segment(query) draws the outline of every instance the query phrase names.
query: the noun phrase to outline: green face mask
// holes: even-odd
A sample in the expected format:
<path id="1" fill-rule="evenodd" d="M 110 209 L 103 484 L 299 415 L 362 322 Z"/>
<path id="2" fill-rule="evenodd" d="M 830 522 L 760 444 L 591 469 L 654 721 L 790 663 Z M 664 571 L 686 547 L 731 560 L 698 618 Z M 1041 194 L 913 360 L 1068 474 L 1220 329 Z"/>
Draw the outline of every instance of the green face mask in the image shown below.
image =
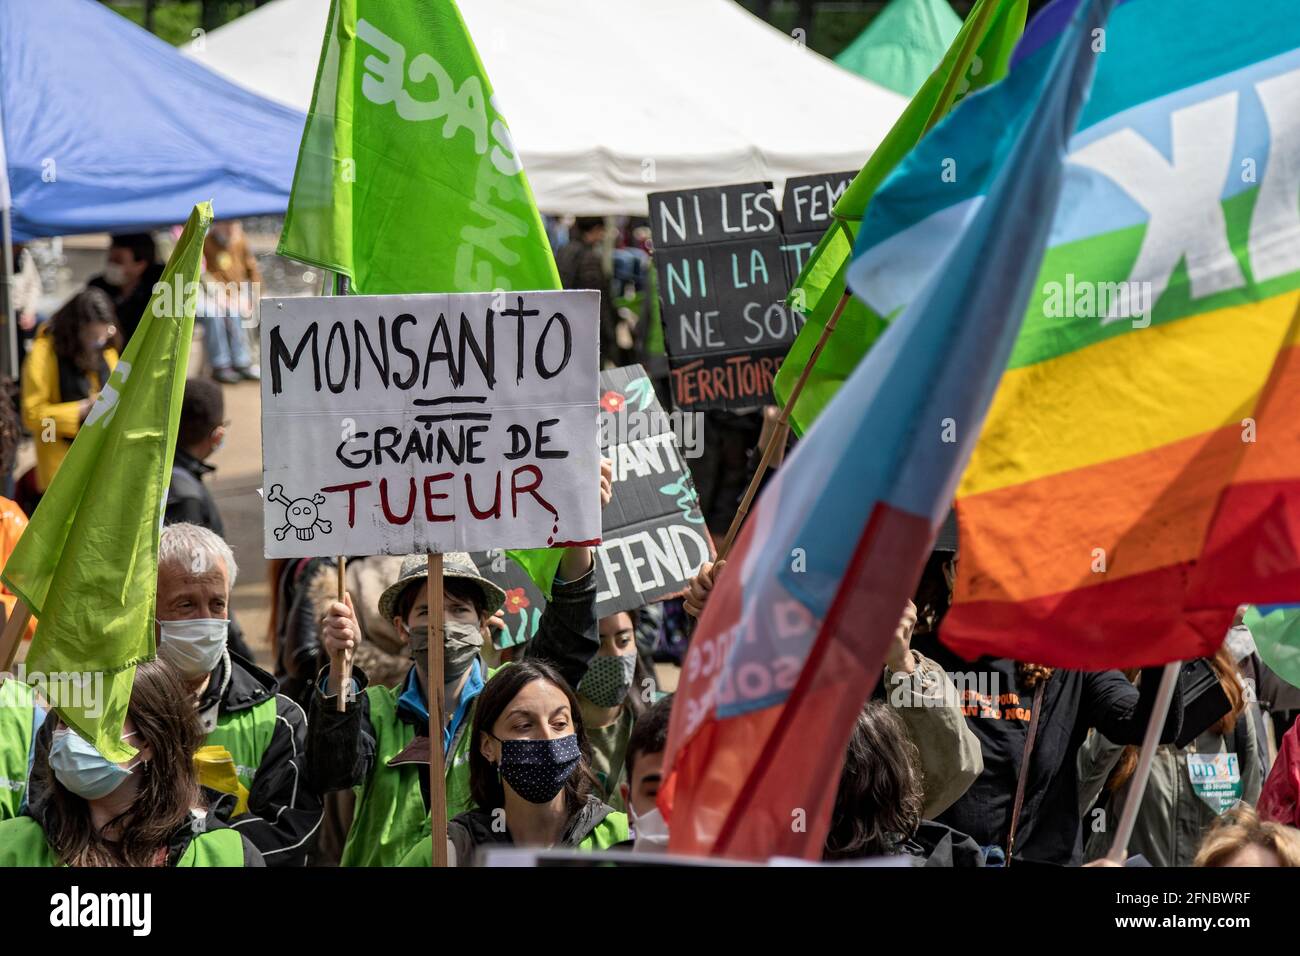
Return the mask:
<path id="1" fill-rule="evenodd" d="M 577 689 L 579 693 L 596 706 L 613 707 L 623 702 L 631 686 L 636 662 L 636 655 L 601 655 L 593 658 Z"/>

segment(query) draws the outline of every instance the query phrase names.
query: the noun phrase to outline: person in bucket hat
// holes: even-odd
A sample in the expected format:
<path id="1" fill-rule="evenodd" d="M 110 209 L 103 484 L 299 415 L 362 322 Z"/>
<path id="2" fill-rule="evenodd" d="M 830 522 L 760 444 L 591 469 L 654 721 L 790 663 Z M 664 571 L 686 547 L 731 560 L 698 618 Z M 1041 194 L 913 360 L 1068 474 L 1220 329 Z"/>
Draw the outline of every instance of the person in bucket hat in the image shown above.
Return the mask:
<path id="1" fill-rule="evenodd" d="M 356 788 L 356 807 L 340 866 L 393 866 L 427 833 L 430 807 L 427 671 L 429 629 L 426 554 L 405 557 L 395 581 L 378 596 L 378 609 L 405 640 L 414 663 L 398 687 L 369 686 L 363 670 L 353 666 L 351 687 L 343 689 L 332 667 L 323 668 L 312 695 L 307 754 L 310 784 L 322 791 Z M 448 819 L 473 807 L 469 783 L 470 734 L 477 697 L 496 670 L 485 663 L 481 653 L 505 599 L 503 590 L 481 575 L 468 553 L 452 552 L 443 554 L 444 619 L 443 624 L 444 681 L 443 750 Z M 580 682 L 600 644 L 596 614 L 596 582 L 591 548 L 566 548 L 555 577 L 551 597 L 524 654 L 548 662 L 574 687 Z M 321 643 L 329 659 L 356 648 L 361 634 L 349 595 L 344 602 L 332 602 L 321 625 Z M 600 482 L 602 508 L 611 499 L 611 463 L 602 460 Z M 337 693 L 347 692 L 346 711 L 337 711 Z"/>

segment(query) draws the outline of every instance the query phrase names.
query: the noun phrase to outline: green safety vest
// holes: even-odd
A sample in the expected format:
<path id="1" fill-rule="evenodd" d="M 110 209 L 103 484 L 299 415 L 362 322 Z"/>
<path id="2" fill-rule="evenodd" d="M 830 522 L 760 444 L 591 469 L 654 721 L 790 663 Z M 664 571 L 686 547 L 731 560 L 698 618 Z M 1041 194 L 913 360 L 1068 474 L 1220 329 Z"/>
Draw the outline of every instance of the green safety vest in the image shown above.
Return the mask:
<path id="1" fill-rule="evenodd" d="M 22 816 L 0 823 L 0 867 L 55 867 L 60 865 L 39 824 L 30 817 Z M 244 863 L 243 841 L 239 833 L 231 829 L 218 829 L 199 834 L 192 840 L 175 865 L 179 867 L 242 867 Z"/>
<path id="2" fill-rule="evenodd" d="M 574 849 L 586 852 L 603 850 L 629 839 L 629 828 L 627 815 L 617 811 L 609 813 Z M 399 866 L 406 867 L 432 867 L 432 836 L 426 836 L 415 845 L 400 861 Z"/>
<path id="3" fill-rule="evenodd" d="M 207 736 L 204 744 L 223 746 L 232 756 L 240 782 L 251 791 L 254 777 L 273 738 L 277 716 L 276 697 L 272 696 L 252 707 L 244 710 L 219 715 L 217 725 Z"/>
<path id="4" fill-rule="evenodd" d="M 18 816 L 26 790 L 32 741 L 35 697 L 30 685 L 10 677 L 0 684 L 0 822 Z"/>
<path id="5" fill-rule="evenodd" d="M 412 845 L 429 832 L 429 814 L 425 807 L 420 786 L 420 764 L 414 763 L 389 767 L 388 762 L 404 750 L 416 736 L 416 728 L 399 718 L 396 706 L 402 687 L 371 686 L 366 691 L 369 701 L 369 718 L 376 737 L 375 761 L 368 779 L 354 790 L 357 796 L 353 820 L 340 861 L 341 866 L 396 866 Z M 455 746 L 445 763 L 445 788 L 448 820 L 474 807 L 470 793 L 469 760 L 476 699 L 466 711 Z M 487 680 L 498 670 L 488 669 Z"/>

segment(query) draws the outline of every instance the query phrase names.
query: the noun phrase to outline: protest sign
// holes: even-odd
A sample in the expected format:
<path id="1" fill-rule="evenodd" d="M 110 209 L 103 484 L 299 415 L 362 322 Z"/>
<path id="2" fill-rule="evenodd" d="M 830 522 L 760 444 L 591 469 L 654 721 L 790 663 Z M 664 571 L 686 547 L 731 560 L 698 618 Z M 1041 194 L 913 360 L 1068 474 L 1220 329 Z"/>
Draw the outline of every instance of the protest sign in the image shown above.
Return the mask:
<path id="1" fill-rule="evenodd" d="M 836 202 L 857 173 L 850 171 L 788 178 L 785 184 L 782 206 L 782 221 L 787 271 L 792 286 L 828 228 L 834 223 L 833 210 Z"/>
<path id="2" fill-rule="evenodd" d="M 674 406 L 683 409 L 755 407 L 771 400 L 771 381 L 795 332 L 794 317 L 781 302 L 789 285 L 776 203 L 764 182 L 653 194 L 649 198 L 665 343 L 670 365 Z"/>
<path id="3" fill-rule="evenodd" d="M 783 300 L 829 220 L 834 197 L 844 190 L 851 173 L 796 178 L 787 185 L 785 226 L 768 183 L 760 182 L 650 194 L 649 201 L 661 317 L 670 367 L 674 407 L 681 409 L 750 409 L 772 401 L 772 379 L 804 319 Z"/>
<path id="4" fill-rule="evenodd" d="M 596 553 L 597 615 L 602 617 L 680 595 L 704 562 L 712 558 L 713 546 L 699 506 L 693 482 L 672 427 L 673 420 L 658 403 L 649 378 L 640 365 L 604 371 L 600 375 L 600 429 L 602 454 L 613 462 L 613 497 L 603 514 L 603 540 Z M 500 638 L 503 647 L 524 642 L 535 632 L 545 601 L 528 578 L 498 550 L 473 554 L 478 569 L 506 590 L 505 617 L 507 633 Z"/>
<path id="5" fill-rule="evenodd" d="M 598 292 L 546 291 L 268 299 L 262 305 L 261 352 L 265 555 L 270 558 L 340 554 L 361 555 L 483 550 L 488 547 L 535 548 L 597 543 L 600 535 L 597 444 Z"/>

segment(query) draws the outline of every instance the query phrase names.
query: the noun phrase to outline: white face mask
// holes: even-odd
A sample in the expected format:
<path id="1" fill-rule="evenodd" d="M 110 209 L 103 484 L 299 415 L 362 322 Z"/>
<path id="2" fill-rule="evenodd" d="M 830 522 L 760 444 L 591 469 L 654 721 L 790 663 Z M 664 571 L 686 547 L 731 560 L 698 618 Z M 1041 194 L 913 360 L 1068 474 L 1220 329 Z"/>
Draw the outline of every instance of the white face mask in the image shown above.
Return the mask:
<path id="1" fill-rule="evenodd" d="M 629 803 L 627 807 L 634 833 L 634 841 L 633 852 L 664 853 L 668 851 L 669 828 L 657 807 L 643 815 L 638 815 Z"/>
<path id="2" fill-rule="evenodd" d="M 115 263 L 108 263 L 105 267 L 103 273 L 104 280 L 109 284 L 115 286 L 122 286 L 126 280 L 126 275 L 124 267 Z"/>
<path id="3" fill-rule="evenodd" d="M 1237 624 L 1230 628 L 1226 636 L 1225 642 L 1235 661 L 1240 662 L 1255 652 L 1256 648 L 1253 636 L 1245 624 Z"/>
<path id="4" fill-rule="evenodd" d="M 210 673 L 220 660 L 227 641 L 229 621 L 224 619 L 189 619 L 170 621 L 159 621 L 160 637 L 158 656 L 173 666 L 183 678 L 193 680 Z"/>

